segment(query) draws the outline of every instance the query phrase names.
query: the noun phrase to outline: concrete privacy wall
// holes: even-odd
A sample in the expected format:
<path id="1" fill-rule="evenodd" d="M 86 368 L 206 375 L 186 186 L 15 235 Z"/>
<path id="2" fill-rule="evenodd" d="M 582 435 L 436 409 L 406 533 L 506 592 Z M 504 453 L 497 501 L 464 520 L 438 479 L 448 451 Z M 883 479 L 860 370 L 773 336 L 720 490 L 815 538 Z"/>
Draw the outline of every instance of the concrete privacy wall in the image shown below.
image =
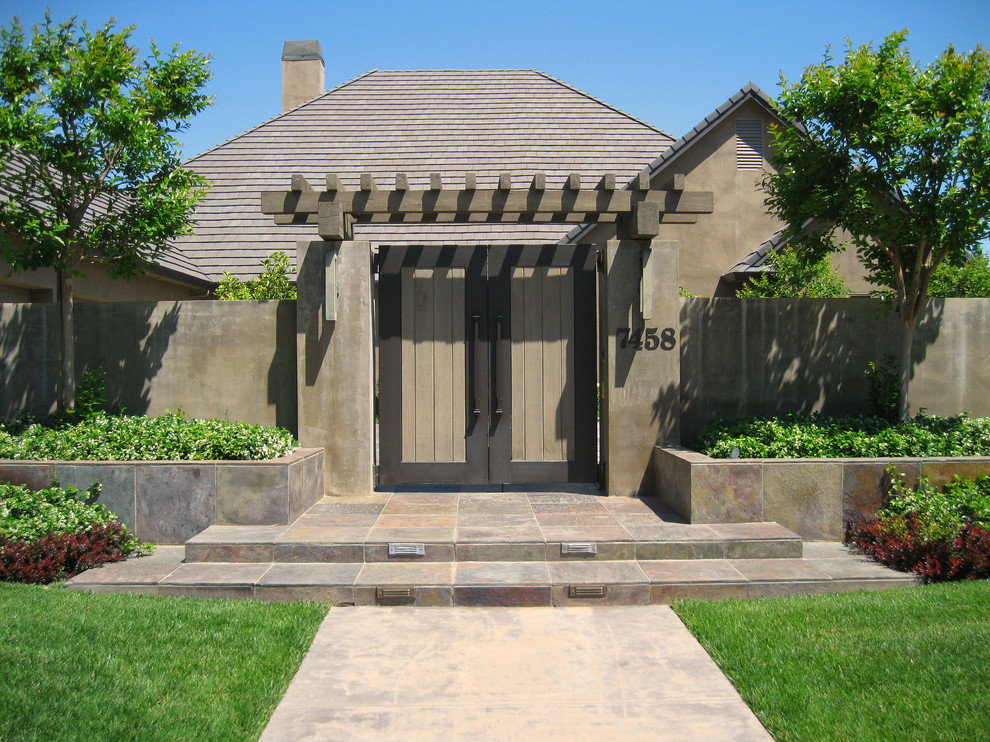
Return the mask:
<path id="1" fill-rule="evenodd" d="M 75 365 L 80 378 L 86 369 L 101 365 L 106 372 L 107 397 L 112 406 L 134 414 L 154 415 L 181 408 L 189 417 L 211 417 L 284 427 L 297 432 L 295 302 L 192 302 L 80 303 L 75 306 Z M 57 305 L 40 304 L 0 304 L 0 418 L 28 411 L 42 416 L 55 408 L 60 351 Z"/>
<path id="2" fill-rule="evenodd" d="M 33 489 L 46 488 L 55 477 L 62 485 L 85 489 L 94 481 L 100 482 L 102 490 L 97 502 L 110 510 L 141 539 L 161 544 L 181 544 L 211 525 L 282 525 L 291 523 L 323 496 L 323 449 L 298 449 L 286 457 L 264 461 L 117 461 L 103 462 L 81 461 L 59 462 L 0 461 L 0 481 L 27 485 Z"/>
<path id="3" fill-rule="evenodd" d="M 890 465 L 912 486 L 924 475 L 933 486 L 941 486 L 957 477 L 970 478 L 990 474 L 990 457 L 926 458 L 800 459 L 715 459 L 681 447 L 657 447 L 655 454 L 656 486 L 662 503 L 693 523 L 776 522 L 810 540 L 838 540 L 842 538 L 845 521 L 872 517 L 883 503 L 891 484 Z"/>
<path id="4" fill-rule="evenodd" d="M 713 418 L 820 411 L 832 415 L 869 411 L 870 400 L 865 374 L 868 364 L 896 354 L 900 337 L 900 319 L 895 315 L 881 316 L 879 300 L 864 298 L 814 300 L 714 298 L 681 300 L 681 441 L 689 446 Z M 915 335 L 913 376 L 910 389 L 910 408 L 948 416 L 965 411 L 977 416 L 990 416 L 990 299 L 932 299 Z"/>

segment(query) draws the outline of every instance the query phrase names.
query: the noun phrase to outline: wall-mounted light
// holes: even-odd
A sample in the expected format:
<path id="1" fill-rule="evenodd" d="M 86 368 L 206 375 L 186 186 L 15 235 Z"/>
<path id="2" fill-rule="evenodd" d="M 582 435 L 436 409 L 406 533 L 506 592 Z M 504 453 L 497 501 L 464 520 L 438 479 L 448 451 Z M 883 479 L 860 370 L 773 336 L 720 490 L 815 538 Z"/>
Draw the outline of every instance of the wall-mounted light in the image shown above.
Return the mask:
<path id="1" fill-rule="evenodd" d="M 338 294 L 337 271 L 337 254 L 338 248 L 328 248 L 325 253 L 325 296 L 324 300 L 325 316 L 326 321 L 337 321 L 337 302 Z"/>
<path id="2" fill-rule="evenodd" d="M 640 294 L 640 309 L 641 315 L 644 320 L 651 319 L 653 310 L 653 271 L 651 259 L 652 251 L 651 247 L 643 247 L 641 251 L 641 269 Z"/>

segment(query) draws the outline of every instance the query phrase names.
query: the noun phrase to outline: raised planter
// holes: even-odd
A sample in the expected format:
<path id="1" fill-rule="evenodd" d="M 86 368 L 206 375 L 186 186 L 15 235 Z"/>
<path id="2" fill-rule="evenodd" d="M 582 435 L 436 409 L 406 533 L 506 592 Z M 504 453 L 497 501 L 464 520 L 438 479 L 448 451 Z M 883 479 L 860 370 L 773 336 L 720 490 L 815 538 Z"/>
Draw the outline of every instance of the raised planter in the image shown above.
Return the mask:
<path id="1" fill-rule="evenodd" d="M 62 485 L 85 489 L 95 480 L 103 485 L 97 502 L 106 506 L 141 539 L 162 544 L 181 544 L 211 525 L 279 525 L 291 523 L 323 496 L 324 450 L 300 449 L 282 458 L 262 461 L 0 461 L 0 481 L 27 485 L 35 489 L 47 487 L 55 477 Z"/>
<path id="2" fill-rule="evenodd" d="M 776 522 L 810 540 L 840 540 L 843 534 L 844 522 L 851 519 L 872 517 L 881 506 L 890 484 L 888 468 L 891 464 L 913 484 L 926 475 L 932 485 L 941 486 L 957 477 L 973 477 L 990 473 L 990 457 L 924 458 L 770 459 L 715 459 L 686 448 L 669 446 L 656 448 L 654 456 L 656 490 L 662 503 L 693 523 Z"/>

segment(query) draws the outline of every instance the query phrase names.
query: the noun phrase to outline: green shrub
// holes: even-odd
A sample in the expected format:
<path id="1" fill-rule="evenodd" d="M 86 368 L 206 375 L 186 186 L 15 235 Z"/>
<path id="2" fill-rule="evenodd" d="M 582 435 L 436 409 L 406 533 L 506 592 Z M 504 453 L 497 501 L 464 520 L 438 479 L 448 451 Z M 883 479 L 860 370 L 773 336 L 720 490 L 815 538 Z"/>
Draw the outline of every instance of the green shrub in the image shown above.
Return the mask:
<path id="1" fill-rule="evenodd" d="M 88 418 L 102 411 L 105 407 L 107 402 L 105 394 L 106 387 L 105 380 L 105 371 L 100 365 L 86 370 L 77 387 L 73 412 L 77 417 Z"/>
<path id="2" fill-rule="evenodd" d="M 295 270 L 289 269 L 289 258 L 279 250 L 262 261 L 263 270 L 256 278 L 245 283 L 226 272 L 215 293 L 219 300 L 276 300 L 297 298 L 296 288 L 290 283 L 289 274 Z"/>
<path id="3" fill-rule="evenodd" d="M 966 298 L 990 298 L 990 261 L 985 254 L 979 252 L 970 255 L 962 266 L 954 266 L 944 263 L 933 273 L 929 289 L 929 296 L 939 298 L 961 297 Z"/>
<path id="4" fill-rule="evenodd" d="M 956 479 L 940 488 L 932 486 L 927 477 L 922 477 L 915 488 L 906 484 L 904 476 L 895 474 L 892 466 L 890 471 L 892 483 L 884 506 L 876 515 L 881 518 L 891 519 L 914 514 L 923 524 L 923 533 L 927 538 L 955 537 L 966 522 L 972 522 L 990 526 L 990 476 L 981 476 L 975 479 Z"/>
<path id="5" fill-rule="evenodd" d="M 86 493 L 71 487 L 64 488 L 55 483 L 49 488 L 36 491 L 31 490 L 27 486 L 2 483 L 0 487 L 0 537 L 30 542 L 49 534 L 73 533 L 87 530 L 97 525 L 105 525 L 115 521 L 115 515 L 101 505 L 86 502 L 98 495 L 99 485 L 95 482 Z"/>
<path id="6" fill-rule="evenodd" d="M 826 257 L 812 263 L 807 263 L 794 248 L 788 248 L 779 252 L 772 251 L 768 254 L 767 263 L 771 269 L 760 273 L 737 291 L 736 296 L 742 298 L 832 298 L 845 296 L 848 291 L 840 275 Z"/>
<path id="7" fill-rule="evenodd" d="M 780 417 L 716 420 L 700 435 L 696 448 L 713 458 L 728 458 L 736 447 L 740 458 L 850 458 L 873 457 L 964 456 L 990 455 L 990 418 L 950 417 L 919 415 L 909 421 L 893 422 L 874 416 L 828 417 L 816 413 L 808 415 L 788 415 Z"/>
<path id="8" fill-rule="evenodd" d="M 899 381 L 896 371 L 896 361 L 893 356 L 887 356 L 879 363 L 869 362 L 866 375 L 870 399 L 874 414 L 885 419 L 893 422 L 898 420 L 900 407 L 900 390 Z"/>
<path id="9" fill-rule="evenodd" d="M 0 459 L 41 460 L 259 460 L 276 458 L 286 455 L 299 445 L 297 441 L 284 429 L 238 422 L 188 419 L 180 412 L 167 412 L 159 417 L 119 416 L 98 412 L 76 422 L 70 419 L 52 419 L 40 422 L 27 418 L 14 421 L 0 421 Z"/>
<path id="10" fill-rule="evenodd" d="M 26 486 L 2 483 L 0 487 L 0 581 L 46 583 L 69 578 L 86 569 L 148 551 L 152 546 L 143 544 L 103 506 L 87 502 L 87 496 L 96 497 L 100 486 L 94 483 L 86 494 L 72 487 L 63 488 L 54 483 L 49 488 L 33 491 Z"/>

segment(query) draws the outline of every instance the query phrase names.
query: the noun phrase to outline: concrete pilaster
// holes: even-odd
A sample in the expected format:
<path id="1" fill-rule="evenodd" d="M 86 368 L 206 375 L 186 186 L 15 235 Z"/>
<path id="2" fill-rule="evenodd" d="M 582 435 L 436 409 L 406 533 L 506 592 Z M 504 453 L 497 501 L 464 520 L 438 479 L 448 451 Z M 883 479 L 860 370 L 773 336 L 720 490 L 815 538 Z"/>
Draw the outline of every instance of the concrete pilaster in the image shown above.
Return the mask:
<path id="1" fill-rule="evenodd" d="M 602 296 L 603 348 L 605 357 L 602 380 L 602 408 L 603 460 L 605 464 L 605 487 L 608 495 L 637 496 L 653 494 L 653 448 L 659 443 L 678 440 L 680 408 L 679 309 L 677 243 L 645 240 L 611 240 L 606 243 L 606 267 Z M 651 317 L 644 320 L 640 302 L 641 280 L 644 270 L 652 285 Z M 650 250 L 649 258 L 644 267 L 643 250 Z"/>
<path id="2" fill-rule="evenodd" d="M 325 493 L 335 495 L 363 495 L 373 491 L 374 443 L 374 409 L 371 247 L 368 241 L 322 241 L 298 244 L 297 321 L 299 440 L 303 447 L 321 447 L 325 449 Z M 325 320 L 327 254 L 336 251 L 337 271 L 337 321 Z"/>

